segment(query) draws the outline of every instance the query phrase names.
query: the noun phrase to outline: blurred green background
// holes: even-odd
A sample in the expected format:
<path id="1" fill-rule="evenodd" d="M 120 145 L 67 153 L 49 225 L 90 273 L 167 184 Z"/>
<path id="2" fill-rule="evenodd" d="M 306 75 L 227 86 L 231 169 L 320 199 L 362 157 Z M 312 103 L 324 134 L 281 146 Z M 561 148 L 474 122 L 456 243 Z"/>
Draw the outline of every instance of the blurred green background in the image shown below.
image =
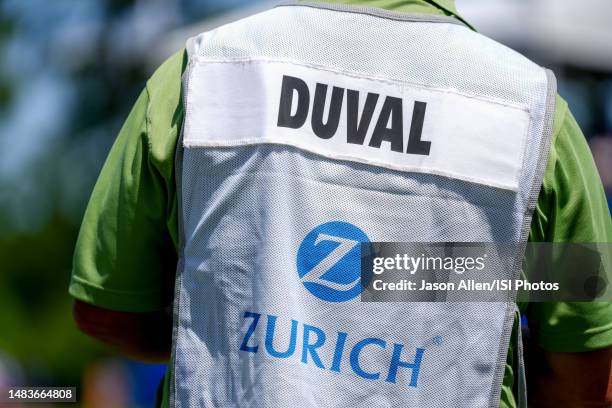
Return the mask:
<path id="1" fill-rule="evenodd" d="M 71 316 L 71 300 L 66 292 L 71 267 L 72 253 L 85 205 L 104 159 L 122 123 L 149 75 L 167 55 L 152 55 L 151 46 L 176 30 L 203 19 L 213 18 L 228 9 L 242 5 L 247 1 L 148 1 L 104 0 L 88 1 L 0 0 L 0 385 L 78 386 L 87 406 L 152 406 L 156 385 L 164 371 L 164 366 L 148 366 L 121 359 L 77 331 Z M 114 401 L 93 401 L 103 387 L 115 394 Z"/>
<path id="2" fill-rule="evenodd" d="M 152 406 L 156 387 L 165 367 L 149 366 L 122 359 L 76 331 L 71 314 L 71 300 L 67 294 L 72 252 L 84 208 L 102 163 L 128 111 L 156 66 L 181 47 L 188 36 L 266 7 L 271 3 L 245 0 L 154 0 L 146 1 L 106 0 L 86 1 L 64 0 L 0 0 L 0 388 L 4 385 L 78 386 L 83 406 Z M 458 0 L 458 8 L 479 30 L 513 47 L 555 70 L 560 80 L 560 93 L 567 99 L 592 146 L 608 195 L 612 194 L 612 27 L 600 17 L 612 15 L 611 1 L 589 0 L 590 10 L 578 12 L 567 5 L 581 2 Z M 100 392 L 114 389 L 114 400 L 102 400 Z"/>

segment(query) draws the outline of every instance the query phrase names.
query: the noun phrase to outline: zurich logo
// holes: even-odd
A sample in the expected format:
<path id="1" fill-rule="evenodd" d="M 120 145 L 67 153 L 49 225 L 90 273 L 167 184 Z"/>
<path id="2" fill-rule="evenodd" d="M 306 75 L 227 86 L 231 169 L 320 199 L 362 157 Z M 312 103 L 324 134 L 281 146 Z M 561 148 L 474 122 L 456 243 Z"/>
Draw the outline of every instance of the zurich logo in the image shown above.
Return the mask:
<path id="1" fill-rule="evenodd" d="M 362 243 L 370 243 L 368 236 L 359 228 L 349 223 L 340 221 L 333 221 L 319 225 L 307 234 L 300 245 L 297 254 L 297 269 L 299 277 L 307 290 L 312 294 L 320 299 L 330 302 L 345 302 L 357 297 L 361 292 L 361 262 L 360 249 Z"/>

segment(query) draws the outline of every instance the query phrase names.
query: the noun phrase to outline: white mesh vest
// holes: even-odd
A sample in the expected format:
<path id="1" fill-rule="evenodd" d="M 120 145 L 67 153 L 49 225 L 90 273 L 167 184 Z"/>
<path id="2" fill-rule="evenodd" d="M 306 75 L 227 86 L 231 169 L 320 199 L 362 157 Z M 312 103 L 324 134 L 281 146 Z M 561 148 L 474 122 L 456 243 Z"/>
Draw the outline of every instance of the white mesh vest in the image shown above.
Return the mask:
<path id="1" fill-rule="evenodd" d="M 179 187 L 181 247 L 176 290 L 171 406 L 182 407 L 497 407 L 515 311 L 514 303 L 364 303 L 359 300 L 359 242 L 525 242 L 540 187 L 550 141 L 556 82 L 551 74 L 520 55 L 449 18 L 395 13 L 376 9 L 301 3 L 284 5 L 197 36 L 188 42 L 189 63 L 184 78 L 185 120 L 177 157 Z"/>

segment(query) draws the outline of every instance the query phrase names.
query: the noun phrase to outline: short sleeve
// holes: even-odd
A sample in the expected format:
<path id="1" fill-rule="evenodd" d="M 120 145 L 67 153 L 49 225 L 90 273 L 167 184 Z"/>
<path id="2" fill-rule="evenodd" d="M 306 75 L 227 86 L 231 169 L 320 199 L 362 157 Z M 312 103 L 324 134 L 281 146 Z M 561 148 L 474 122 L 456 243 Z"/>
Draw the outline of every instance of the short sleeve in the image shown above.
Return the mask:
<path id="1" fill-rule="evenodd" d="M 174 176 L 174 153 L 182 118 L 180 94 L 183 52 L 179 52 L 158 69 L 140 95 L 112 147 L 93 190 L 82 223 L 75 250 L 69 292 L 75 298 L 100 307 L 118 311 L 143 312 L 162 309 L 171 301 L 177 254 L 176 198 Z"/>
<path id="2" fill-rule="evenodd" d="M 603 187 L 588 145 L 576 121 L 563 100 L 558 97 L 555 119 L 555 132 L 542 188 L 532 222 L 530 240 L 537 242 L 560 242 L 593 243 L 612 242 L 612 222 Z M 538 344 L 548 351 L 577 352 L 592 350 L 612 346 L 612 303 L 605 302 L 530 303 L 527 312 L 530 330 Z M 608 277 L 612 277 L 611 265 L 607 265 L 605 271 Z"/>

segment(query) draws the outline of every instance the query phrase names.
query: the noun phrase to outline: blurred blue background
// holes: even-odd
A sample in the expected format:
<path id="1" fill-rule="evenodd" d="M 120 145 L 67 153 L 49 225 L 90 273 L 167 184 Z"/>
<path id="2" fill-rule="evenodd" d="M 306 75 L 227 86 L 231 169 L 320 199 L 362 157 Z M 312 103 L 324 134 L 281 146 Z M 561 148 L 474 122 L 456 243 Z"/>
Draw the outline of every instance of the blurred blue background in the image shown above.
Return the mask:
<path id="1" fill-rule="evenodd" d="M 67 291 L 72 251 L 85 206 L 101 165 L 125 117 L 150 74 L 166 58 L 182 47 L 187 37 L 268 7 L 275 2 L 240 0 L 83 0 L 0 0 L 0 386 L 11 385 L 79 386 L 82 407 L 153 407 L 155 390 L 165 368 L 124 360 L 77 332 L 72 319 Z M 458 11 L 480 31 L 516 49 L 554 70 L 559 80 L 559 91 L 568 101 L 591 146 L 609 198 L 612 198 L 612 27 L 609 23 L 612 7 L 610 0 L 457 0 Z"/>

